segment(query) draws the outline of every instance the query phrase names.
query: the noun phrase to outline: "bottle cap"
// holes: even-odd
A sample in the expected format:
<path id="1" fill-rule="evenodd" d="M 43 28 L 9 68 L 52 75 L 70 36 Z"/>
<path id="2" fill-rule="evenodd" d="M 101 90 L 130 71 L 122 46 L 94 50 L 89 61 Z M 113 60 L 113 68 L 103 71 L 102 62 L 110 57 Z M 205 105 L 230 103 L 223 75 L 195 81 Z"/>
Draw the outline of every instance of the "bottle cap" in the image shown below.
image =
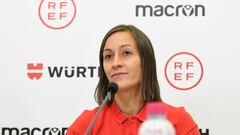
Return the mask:
<path id="1" fill-rule="evenodd" d="M 157 114 L 166 115 L 167 113 L 167 109 L 165 104 L 161 102 L 148 102 L 147 105 L 147 114 Z"/>

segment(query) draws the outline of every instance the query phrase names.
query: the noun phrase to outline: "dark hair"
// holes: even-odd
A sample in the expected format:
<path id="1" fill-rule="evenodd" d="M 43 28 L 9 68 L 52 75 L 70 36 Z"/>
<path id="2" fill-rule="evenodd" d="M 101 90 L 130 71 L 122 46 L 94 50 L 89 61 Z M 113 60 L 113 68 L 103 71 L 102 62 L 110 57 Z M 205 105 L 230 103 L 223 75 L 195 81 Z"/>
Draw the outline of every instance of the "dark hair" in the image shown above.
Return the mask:
<path id="1" fill-rule="evenodd" d="M 137 46 L 140 55 L 142 70 L 143 74 L 142 75 L 141 84 L 142 98 L 144 102 L 145 103 L 151 101 L 162 101 L 160 95 L 160 90 L 157 78 L 156 67 L 156 63 L 154 51 L 151 42 L 147 36 L 140 30 L 134 26 L 132 25 L 118 25 L 114 27 L 109 31 L 107 33 L 104 37 L 100 48 L 99 57 L 100 68 L 99 69 L 99 76 L 100 78 L 97 86 L 95 92 L 95 98 L 96 102 L 100 105 L 104 99 L 105 96 L 107 95 L 106 88 L 109 82 L 103 68 L 103 52 L 105 45 L 107 39 L 113 34 L 117 32 L 119 32 L 126 31 L 130 33 L 134 40 Z M 111 104 L 113 100 L 114 96 L 112 94 L 109 104 Z"/>

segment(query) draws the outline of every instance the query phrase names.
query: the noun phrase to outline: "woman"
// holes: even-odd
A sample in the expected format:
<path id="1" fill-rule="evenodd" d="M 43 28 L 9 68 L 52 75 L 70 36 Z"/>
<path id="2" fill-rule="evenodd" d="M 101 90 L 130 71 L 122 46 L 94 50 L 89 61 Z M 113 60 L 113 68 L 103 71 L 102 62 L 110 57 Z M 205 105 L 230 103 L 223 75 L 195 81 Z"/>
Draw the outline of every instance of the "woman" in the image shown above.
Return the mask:
<path id="1" fill-rule="evenodd" d="M 139 126 L 147 118 L 145 113 L 146 109 L 145 103 L 152 101 L 162 102 L 160 95 L 160 90 L 157 78 L 155 57 L 153 48 L 151 43 L 147 36 L 140 30 L 134 26 L 130 25 L 118 25 L 110 30 L 103 39 L 100 49 L 99 59 L 100 61 L 100 78 L 95 93 L 95 99 L 100 106 L 106 94 L 105 90 L 109 82 L 114 82 L 118 84 L 119 88 L 118 92 L 114 95 L 112 95 L 108 105 L 104 107 L 93 127 L 90 133 L 92 135 L 137 135 Z M 183 107 L 177 108 L 164 103 L 167 107 L 167 118 L 172 123 L 175 128 L 177 135 L 199 135 L 198 127 L 189 114 L 185 111 Z M 87 110 L 82 113 L 68 129 L 67 135 L 83 135 L 87 127 L 98 109 L 98 107 L 92 110 Z"/>

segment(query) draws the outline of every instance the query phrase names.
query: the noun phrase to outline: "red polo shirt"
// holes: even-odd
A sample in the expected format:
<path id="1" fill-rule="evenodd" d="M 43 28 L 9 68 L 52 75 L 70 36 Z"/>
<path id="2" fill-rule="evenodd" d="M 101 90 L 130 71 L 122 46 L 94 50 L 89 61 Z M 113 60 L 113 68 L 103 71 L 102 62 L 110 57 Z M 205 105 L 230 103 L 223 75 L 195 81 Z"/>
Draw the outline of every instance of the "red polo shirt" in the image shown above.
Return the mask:
<path id="1" fill-rule="evenodd" d="M 95 123 L 90 133 L 90 135 L 137 135 L 138 133 L 138 129 L 141 124 L 146 118 L 146 106 L 144 106 L 140 112 L 138 114 L 134 115 L 127 115 L 121 112 L 117 106 L 115 102 L 114 102 L 109 106 L 105 106 L 103 110 L 100 114 Z M 179 108 L 171 106 L 165 103 L 164 104 L 166 105 L 167 109 L 167 119 L 172 123 L 175 128 L 176 132 L 176 135 L 200 135 L 198 128 L 198 127 L 191 117 L 185 110 L 183 107 L 179 107 Z M 90 122 L 94 116 L 97 111 L 98 107 L 92 110 L 86 110 L 75 120 L 73 124 L 69 127 L 66 135 L 84 135 L 85 132 Z"/>

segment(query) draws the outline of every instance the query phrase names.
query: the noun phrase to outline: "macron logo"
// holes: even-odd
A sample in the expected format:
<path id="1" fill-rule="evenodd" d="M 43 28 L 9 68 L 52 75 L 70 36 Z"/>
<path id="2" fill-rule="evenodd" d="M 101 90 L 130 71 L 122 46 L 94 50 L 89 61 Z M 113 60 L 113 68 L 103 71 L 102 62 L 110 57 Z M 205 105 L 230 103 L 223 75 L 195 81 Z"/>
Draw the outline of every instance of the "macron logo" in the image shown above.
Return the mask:
<path id="1" fill-rule="evenodd" d="M 28 62 L 27 67 L 28 72 L 27 73 L 28 77 L 32 80 L 39 80 L 42 76 L 43 64 L 41 63 L 32 64 L 34 63 L 29 63 Z"/>

